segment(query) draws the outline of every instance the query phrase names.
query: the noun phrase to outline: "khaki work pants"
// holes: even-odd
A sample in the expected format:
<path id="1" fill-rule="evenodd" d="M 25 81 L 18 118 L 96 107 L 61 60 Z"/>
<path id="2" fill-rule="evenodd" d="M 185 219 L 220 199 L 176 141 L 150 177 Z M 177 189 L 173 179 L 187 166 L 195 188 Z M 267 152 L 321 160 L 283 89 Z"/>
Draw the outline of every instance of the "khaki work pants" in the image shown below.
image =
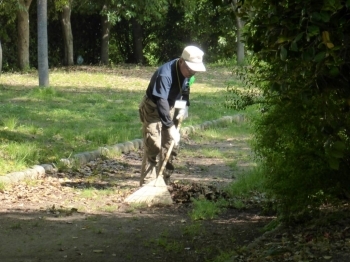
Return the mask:
<path id="1" fill-rule="evenodd" d="M 139 107 L 139 111 L 140 119 L 142 123 L 143 143 L 143 158 L 141 170 L 140 186 L 145 182 L 145 179 L 155 179 L 157 176 L 157 168 L 161 169 L 159 166 L 157 167 L 158 162 L 162 163 L 169 148 L 171 143 L 172 139 L 169 132 L 169 129 L 163 128 L 158 112 L 156 105 L 152 100 L 145 96 L 142 100 Z M 170 116 L 173 118 L 175 111 L 174 107 L 170 111 Z"/>

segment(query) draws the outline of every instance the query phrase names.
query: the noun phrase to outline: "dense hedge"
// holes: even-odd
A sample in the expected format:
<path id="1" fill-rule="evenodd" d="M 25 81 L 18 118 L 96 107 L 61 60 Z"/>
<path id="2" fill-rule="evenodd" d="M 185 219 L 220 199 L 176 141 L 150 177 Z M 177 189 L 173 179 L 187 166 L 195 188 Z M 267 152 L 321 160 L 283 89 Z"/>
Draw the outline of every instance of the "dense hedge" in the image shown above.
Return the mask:
<path id="1" fill-rule="evenodd" d="M 310 0 L 302 1 L 295 0 L 291 1 L 254 0 L 245 2 L 247 27 L 245 35 L 247 48 L 254 51 L 251 67 L 245 73 L 250 76 L 246 84 L 259 87 L 261 94 L 260 98 L 261 113 L 256 120 L 255 150 L 262 164 L 267 181 L 267 185 L 280 202 L 279 211 L 288 218 L 300 211 L 310 211 L 313 207 L 317 208 L 320 204 L 331 203 L 349 195 L 350 189 L 350 120 L 349 116 L 350 102 L 350 1 L 331 0 L 317 1 Z"/>

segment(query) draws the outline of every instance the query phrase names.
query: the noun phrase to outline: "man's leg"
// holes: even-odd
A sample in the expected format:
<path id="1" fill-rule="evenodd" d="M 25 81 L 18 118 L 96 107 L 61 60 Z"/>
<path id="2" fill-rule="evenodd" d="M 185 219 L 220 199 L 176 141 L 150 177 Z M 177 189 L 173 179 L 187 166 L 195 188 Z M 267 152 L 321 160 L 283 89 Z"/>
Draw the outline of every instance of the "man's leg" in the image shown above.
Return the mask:
<path id="1" fill-rule="evenodd" d="M 146 150 L 143 150 L 143 157 L 141 169 L 140 186 L 141 186 L 149 180 L 155 179 L 156 177 L 156 172 L 155 167 L 157 166 L 148 161 L 147 153 Z"/>
<path id="2" fill-rule="evenodd" d="M 141 170 L 141 174 L 140 185 L 141 185 L 147 180 L 156 178 L 156 166 L 158 162 L 157 156 L 159 155 L 161 146 L 160 125 L 159 123 L 152 123 L 147 125 L 144 124 L 143 129 L 143 141 L 144 143 L 143 158 Z"/>
<path id="3" fill-rule="evenodd" d="M 158 112 L 155 104 L 151 100 L 146 97 L 145 96 L 140 105 L 139 110 L 140 114 L 140 118 L 142 122 L 143 144 L 143 159 L 141 168 L 141 172 L 140 185 L 144 184 L 146 179 L 152 179 L 156 178 L 156 166 L 158 161 L 157 157 L 160 151 L 161 145 L 161 124 L 159 118 Z"/>
<path id="4" fill-rule="evenodd" d="M 158 173 L 169 149 L 172 141 L 170 134 L 168 129 L 162 128 L 161 133 L 161 148 L 160 161 L 160 165 L 158 168 Z M 173 156 L 171 154 L 168 160 L 166 167 L 163 173 L 164 180 L 167 185 L 170 181 L 170 177 L 174 170 L 174 165 L 173 167 L 172 160 Z M 175 110 L 174 108 L 170 110 L 170 115 L 173 119 Z"/>

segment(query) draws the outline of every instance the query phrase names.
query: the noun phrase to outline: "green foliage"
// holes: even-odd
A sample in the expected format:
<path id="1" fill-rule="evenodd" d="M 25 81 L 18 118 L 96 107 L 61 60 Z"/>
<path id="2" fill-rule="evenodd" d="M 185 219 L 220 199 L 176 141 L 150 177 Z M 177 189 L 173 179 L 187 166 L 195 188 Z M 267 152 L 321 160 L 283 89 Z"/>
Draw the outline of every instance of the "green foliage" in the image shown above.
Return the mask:
<path id="1" fill-rule="evenodd" d="M 218 202 L 214 202 L 207 200 L 199 200 L 193 199 L 192 201 L 194 206 L 193 210 L 189 214 L 192 220 L 198 220 L 213 219 L 219 214 L 222 212 L 224 207 L 227 206 L 227 202 L 224 200 L 219 200 Z"/>
<path id="2" fill-rule="evenodd" d="M 196 237 L 195 236 L 205 232 L 205 229 L 201 223 L 197 221 L 194 222 L 190 224 L 185 226 L 183 230 L 183 234 L 186 235 L 188 235 L 192 237 Z M 1 191 L 1 186 L 0 189 Z"/>
<path id="3" fill-rule="evenodd" d="M 176 58 L 180 55 L 184 46 L 190 44 L 195 44 L 201 47 L 207 55 L 205 57 L 206 62 L 210 62 L 231 60 L 235 56 L 236 50 L 235 45 L 236 39 L 235 22 L 232 9 L 229 3 L 214 5 L 213 1 L 206 0 L 176 1 L 154 0 L 140 1 L 111 0 L 105 1 L 94 1 L 48 0 L 48 46 L 49 64 L 51 68 L 61 66 L 64 60 L 64 41 L 61 33 L 62 27 L 60 17 L 64 6 L 70 6 L 71 12 L 71 25 L 74 42 L 73 46 L 74 62 L 79 55 L 83 57 L 85 65 L 101 63 L 101 16 L 106 17 L 110 24 L 109 39 L 109 54 L 110 64 L 123 63 L 135 63 L 139 61 L 135 56 L 136 50 L 135 38 L 141 38 L 144 58 L 149 65 L 158 65 L 163 62 Z M 0 38 L 3 49 L 3 71 L 17 70 L 17 45 L 12 43 L 17 43 L 16 24 L 16 11 L 22 8 L 16 0 L 0 1 Z M 36 67 L 38 63 L 37 59 L 37 14 L 36 1 L 33 1 L 29 10 L 30 44 L 29 42 L 30 65 Z M 140 24 L 140 31 L 135 30 L 134 23 Z"/>
<path id="4" fill-rule="evenodd" d="M 18 118 L 13 116 L 12 117 L 4 118 L 2 120 L 3 126 L 4 124 L 4 129 L 7 129 L 11 131 L 15 130 L 15 129 L 18 124 Z"/>
<path id="5" fill-rule="evenodd" d="M 16 49 L 16 45 L 12 44 L 17 41 L 17 34 L 13 34 L 16 32 L 16 26 L 15 22 L 16 16 L 16 10 L 19 8 L 16 4 L 17 1 L 11 0 L 6 1 L 0 1 L 0 25 L 1 23 L 0 32 L 0 38 L 2 49 L 3 56 L 2 57 L 2 71 L 8 71 L 16 69 L 17 58 Z"/>
<path id="6" fill-rule="evenodd" d="M 260 168 L 256 168 L 250 171 L 237 175 L 237 180 L 227 186 L 225 190 L 231 197 L 235 197 L 239 196 L 244 197 L 250 197 L 254 192 L 261 193 L 265 192 L 266 191 L 265 186 L 265 179 L 263 175 L 262 171 Z"/>
<path id="7" fill-rule="evenodd" d="M 59 95 L 58 94 L 57 91 L 53 88 L 51 87 L 47 87 L 49 88 L 35 88 L 29 92 L 28 97 L 41 99 L 46 100 L 54 98 Z"/>
<path id="8" fill-rule="evenodd" d="M 244 81 L 248 87 L 258 87 L 262 95 L 260 103 L 262 114 L 254 120 L 256 133 L 254 145 L 255 151 L 262 162 L 262 168 L 270 189 L 281 199 L 280 211 L 287 216 L 311 206 L 317 207 L 322 203 L 350 190 L 349 164 L 350 160 L 350 122 L 348 117 L 350 96 L 349 82 L 350 60 L 350 26 L 348 22 L 350 17 L 349 1 L 332 0 L 328 1 L 252 1 L 245 1 L 245 19 L 247 23 L 245 34 L 246 46 L 254 52 L 251 62 L 251 66 L 244 68 L 247 77 Z"/>
<path id="9" fill-rule="evenodd" d="M 215 62 L 221 60 L 229 60 L 235 57 L 236 49 L 236 31 L 235 18 L 232 11 L 231 4 L 221 0 L 220 3 L 215 3 L 215 1 L 201 0 L 199 1 L 194 1 L 197 3 L 191 8 L 186 8 L 184 16 L 185 26 L 186 29 L 190 29 L 191 40 L 195 42 L 201 43 L 205 50 L 209 55 L 205 57 L 206 61 Z M 193 6 L 193 1 L 191 1 Z"/>
<path id="10" fill-rule="evenodd" d="M 227 87 L 227 92 L 225 95 L 226 100 L 225 103 L 225 107 L 227 108 L 231 108 L 237 110 L 244 110 L 249 106 L 256 104 L 260 102 L 259 98 L 261 97 L 259 95 L 255 90 L 251 89 L 242 89 L 241 87 L 237 87 L 234 85 L 231 86 L 230 83 Z"/>

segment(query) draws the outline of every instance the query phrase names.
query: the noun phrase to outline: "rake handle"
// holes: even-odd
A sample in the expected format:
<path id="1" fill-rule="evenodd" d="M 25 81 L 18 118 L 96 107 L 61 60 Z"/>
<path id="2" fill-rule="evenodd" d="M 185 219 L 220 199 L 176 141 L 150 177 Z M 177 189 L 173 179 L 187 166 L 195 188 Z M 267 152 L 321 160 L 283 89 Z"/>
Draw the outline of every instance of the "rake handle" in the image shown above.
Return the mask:
<path id="1" fill-rule="evenodd" d="M 158 177 L 161 176 L 162 176 L 164 170 L 167 162 L 168 162 L 170 156 L 173 148 L 175 144 L 175 142 L 173 139 L 172 141 L 166 155 L 164 160 L 163 160 L 161 168 L 159 172 Z M 180 131 L 180 128 L 183 117 L 180 117 L 177 127 L 177 130 Z"/>

